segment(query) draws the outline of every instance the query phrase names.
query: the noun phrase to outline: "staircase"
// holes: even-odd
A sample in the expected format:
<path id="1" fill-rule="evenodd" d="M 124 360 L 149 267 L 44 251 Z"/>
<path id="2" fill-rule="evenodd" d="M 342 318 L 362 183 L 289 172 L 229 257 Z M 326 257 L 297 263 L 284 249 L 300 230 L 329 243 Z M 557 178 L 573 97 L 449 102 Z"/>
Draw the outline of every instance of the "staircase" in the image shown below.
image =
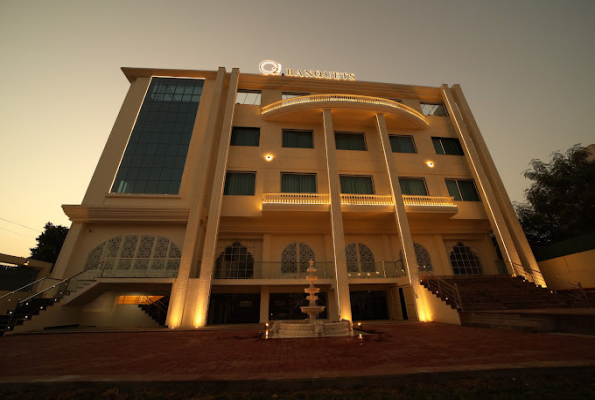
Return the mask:
<path id="1" fill-rule="evenodd" d="M 535 332 L 565 332 L 595 334 L 595 313 L 574 311 L 573 308 L 589 307 L 588 298 L 565 292 L 557 293 L 534 284 L 521 277 L 502 276 L 456 276 L 442 277 L 426 276 L 421 278 L 421 284 L 440 299 L 458 310 L 462 325 Z"/>
<path id="2" fill-rule="evenodd" d="M 161 326 L 165 326 L 170 297 L 166 296 L 160 299 L 149 304 L 139 304 L 139 308 L 140 308 L 149 316 Z"/>
<path id="3" fill-rule="evenodd" d="M 95 282 L 94 278 L 89 276 L 88 271 L 83 271 L 68 279 L 62 280 L 47 278 L 45 282 L 37 281 L 6 295 L 2 297 L 3 303 L 6 307 L 3 311 L 7 309 L 6 314 L 0 316 L 0 336 L 3 336 L 6 332 L 14 330 L 16 326 L 20 326 L 46 310 L 62 300 L 70 301 L 76 291 L 80 292 L 84 288 Z M 28 292 L 21 291 L 33 285 L 42 283 L 36 290 L 36 294 L 32 295 Z"/>

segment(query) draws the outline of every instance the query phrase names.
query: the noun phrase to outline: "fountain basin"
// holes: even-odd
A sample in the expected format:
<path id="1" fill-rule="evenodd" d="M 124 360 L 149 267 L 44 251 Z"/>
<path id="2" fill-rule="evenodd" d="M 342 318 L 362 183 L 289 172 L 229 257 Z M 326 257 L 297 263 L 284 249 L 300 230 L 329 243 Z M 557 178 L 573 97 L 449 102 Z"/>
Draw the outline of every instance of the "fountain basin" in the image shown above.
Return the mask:
<path id="1" fill-rule="evenodd" d="M 274 323 L 272 328 L 273 338 L 295 338 L 318 337 L 326 337 L 349 336 L 353 336 L 353 330 L 352 323 L 349 321 L 330 322 L 321 320 L 317 320 L 312 322 L 308 320 L 302 320 L 298 321 L 278 321 Z"/>

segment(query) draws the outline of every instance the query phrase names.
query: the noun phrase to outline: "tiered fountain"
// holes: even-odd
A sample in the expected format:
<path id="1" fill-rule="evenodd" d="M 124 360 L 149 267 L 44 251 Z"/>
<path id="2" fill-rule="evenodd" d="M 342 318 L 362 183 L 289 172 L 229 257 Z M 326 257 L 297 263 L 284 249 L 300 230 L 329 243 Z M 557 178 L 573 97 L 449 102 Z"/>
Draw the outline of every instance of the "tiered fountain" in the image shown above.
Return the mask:
<path id="1" fill-rule="evenodd" d="M 317 316 L 327 307 L 315 305 L 318 298 L 317 294 L 321 289 L 315 287 L 314 282 L 319 278 L 313 274 L 317 271 L 314 267 L 314 262 L 311 258 L 309 262 L 309 267 L 306 271 L 310 274 L 306 278 L 310 285 L 303 290 L 308 293 L 307 300 L 309 300 L 309 305 L 300 307 L 303 313 L 309 315 L 308 320 L 298 321 L 279 321 L 274 323 L 273 328 L 273 338 L 280 338 L 317 337 L 322 336 L 348 336 L 353 335 L 352 323 L 346 320 L 337 322 L 326 322 L 322 320 L 317 320 Z"/>

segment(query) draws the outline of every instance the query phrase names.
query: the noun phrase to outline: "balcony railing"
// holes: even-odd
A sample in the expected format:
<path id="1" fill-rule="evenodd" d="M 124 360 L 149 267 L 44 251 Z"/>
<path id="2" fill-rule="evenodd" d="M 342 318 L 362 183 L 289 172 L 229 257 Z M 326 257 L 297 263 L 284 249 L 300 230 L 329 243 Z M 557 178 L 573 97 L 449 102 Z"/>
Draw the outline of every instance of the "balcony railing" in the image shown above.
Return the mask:
<path id="1" fill-rule="evenodd" d="M 456 207 L 453 197 L 426 196 L 410 195 L 403 195 L 403 200 L 405 205 L 420 206 L 445 206 Z"/>
<path id="2" fill-rule="evenodd" d="M 288 279 L 297 281 L 302 280 L 306 284 L 305 277 L 309 274 L 305 271 L 309 266 L 308 262 L 237 262 L 231 261 L 215 267 L 214 279 Z M 348 277 L 351 279 L 368 279 L 397 278 L 406 276 L 406 274 L 401 261 L 384 261 L 382 262 L 347 262 Z M 333 279 L 335 276 L 335 267 L 334 262 L 315 262 L 314 266 L 317 270 L 315 274 L 320 279 Z"/>
<path id="3" fill-rule="evenodd" d="M 268 204 L 330 204 L 330 198 L 328 194 L 306 193 L 265 193 L 263 196 L 263 203 Z M 352 205 L 393 205 L 394 203 L 391 195 L 355 194 L 341 194 L 341 204 Z M 403 201 L 406 206 L 427 206 L 456 207 L 453 197 L 407 195 L 403 195 Z"/>
<path id="4" fill-rule="evenodd" d="M 392 278 L 406 277 L 406 272 L 403 263 L 400 259 L 399 261 L 366 262 L 347 262 L 348 279 L 369 279 Z"/>
<path id="5" fill-rule="evenodd" d="M 306 193 L 264 193 L 263 196 L 263 203 L 274 204 L 329 204 L 330 202 L 328 194 Z"/>

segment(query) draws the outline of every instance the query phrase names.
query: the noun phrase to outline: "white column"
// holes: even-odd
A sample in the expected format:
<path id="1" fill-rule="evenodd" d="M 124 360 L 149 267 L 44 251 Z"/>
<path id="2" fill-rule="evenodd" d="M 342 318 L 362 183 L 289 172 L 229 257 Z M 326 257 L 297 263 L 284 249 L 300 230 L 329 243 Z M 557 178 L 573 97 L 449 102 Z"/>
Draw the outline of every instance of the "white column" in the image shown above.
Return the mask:
<path id="1" fill-rule="evenodd" d="M 515 275 L 515 264 L 520 266 L 521 262 L 507 226 L 495 196 L 494 192 L 485 172 L 474 144 L 468 132 L 465 124 L 459 110 L 455 105 L 455 101 L 447 85 L 442 85 L 441 88 L 442 95 L 462 145 L 465 152 L 465 157 L 477 186 L 489 220 L 502 252 L 505 262 L 510 271 Z"/>
<path id="2" fill-rule="evenodd" d="M 229 145 L 231 138 L 233 116 L 235 108 L 235 102 L 239 77 L 239 69 L 233 68 L 230 80 L 225 110 L 218 151 L 216 157 L 217 163 L 213 180 L 213 185 L 210 198 L 210 203 L 205 240 L 201 264 L 201 268 L 197 302 L 193 321 L 188 321 L 189 325 L 198 327 L 205 326 L 207 321 L 208 308 L 215 260 L 221 209 L 227 165 L 229 149 Z"/>
<path id="3" fill-rule="evenodd" d="M 69 277 L 64 275 L 67 269 L 69 260 L 70 260 L 79 238 L 83 232 L 85 225 L 84 223 L 75 222 L 71 224 L 68 232 L 56 262 L 52 268 L 51 276 L 49 277 L 59 279 L 65 279 Z M 72 272 L 78 273 L 83 270 L 82 264 L 77 270 Z M 69 273 L 70 277 L 75 273 Z"/>
<path id="4" fill-rule="evenodd" d="M 215 83 L 215 90 L 211 101 L 209 117 L 204 140 L 202 144 L 201 159 L 197 168 L 192 175 L 196 177 L 195 187 L 190 208 L 178 274 L 177 278 L 172 287 L 166 323 L 171 329 L 181 325 L 190 274 L 192 267 L 198 262 L 195 256 L 199 235 L 200 224 L 203 217 L 204 200 L 206 189 L 209 156 L 218 118 L 218 113 L 225 76 L 225 68 L 221 67 L 218 71 Z"/>
<path id="5" fill-rule="evenodd" d="M 423 303 L 423 298 L 419 293 L 422 289 L 420 285 L 418 267 L 415 252 L 405 208 L 398 178 L 396 164 L 394 160 L 385 120 L 384 115 L 379 114 L 376 116 L 378 132 L 380 137 L 392 195 L 395 206 L 395 218 L 402 250 L 403 252 L 403 260 L 411 288 L 415 299 L 415 303 L 419 320 L 423 321 L 426 320 L 425 311 L 425 306 Z"/>
<path id="6" fill-rule="evenodd" d="M 338 319 L 352 320 L 351 308 L 345 250 L 345 244 L 341 206 L 340 184 L 337 170 L 337 166 L 335 150 L 335 142 L 331 110 L 324 110 L 323 114 L 326 156 L 329 185 L 329 191 L 331 218 L 333 245 L 333 251 L 335 266 L 335 281 L 333 285 L 337 302 L 338 314 Z"/>

